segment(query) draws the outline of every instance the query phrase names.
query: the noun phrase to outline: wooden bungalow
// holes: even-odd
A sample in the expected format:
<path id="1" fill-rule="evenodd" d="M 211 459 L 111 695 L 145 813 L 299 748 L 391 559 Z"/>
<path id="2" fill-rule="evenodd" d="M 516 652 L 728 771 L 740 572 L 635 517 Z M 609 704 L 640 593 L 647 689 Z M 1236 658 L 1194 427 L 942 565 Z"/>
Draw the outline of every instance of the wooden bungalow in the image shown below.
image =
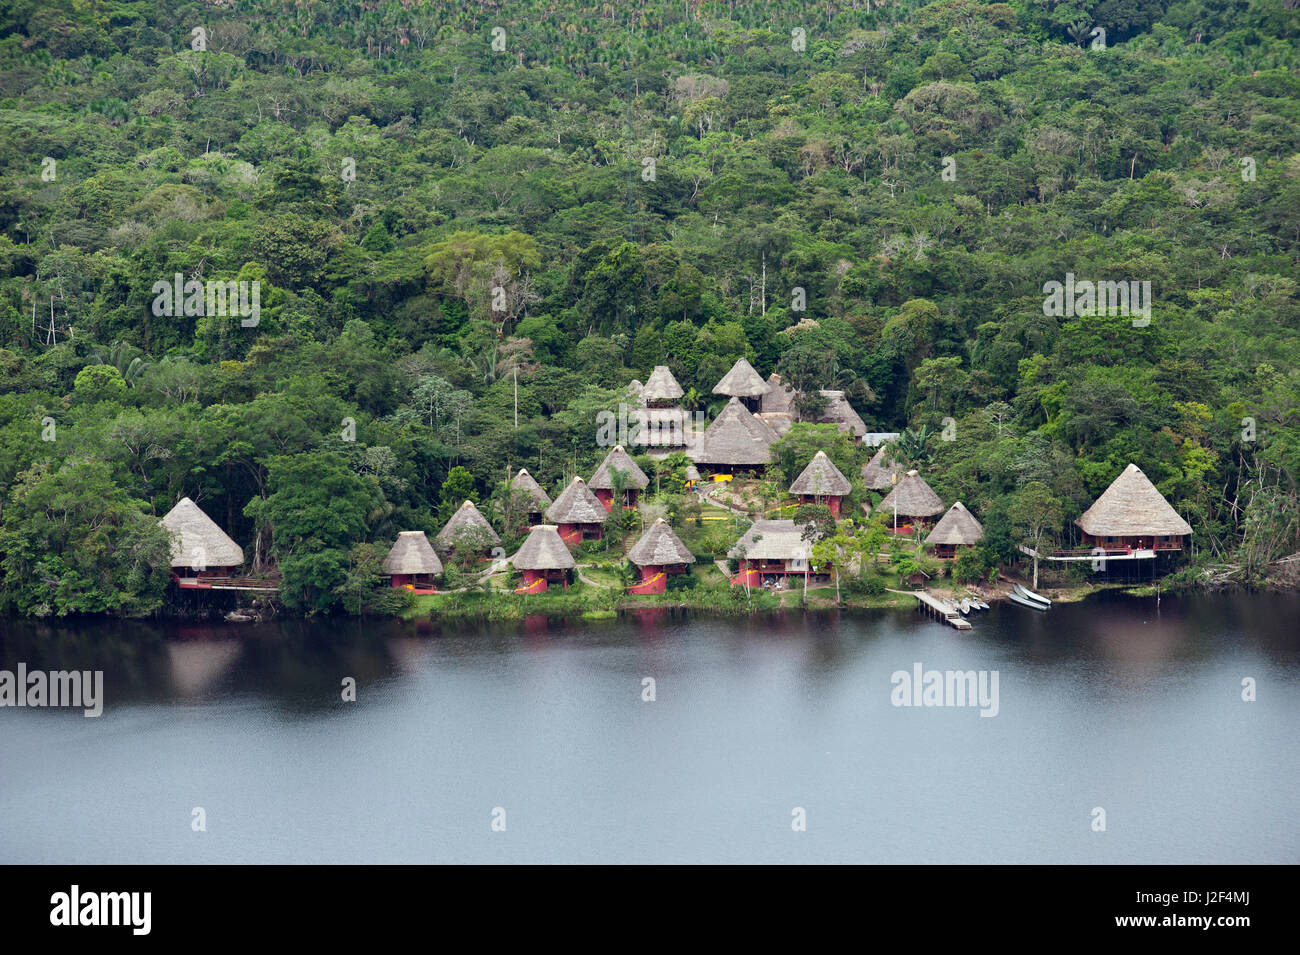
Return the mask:
<path id="1" fill-rule="evenodd" d="M 551 504 L 551 500 L 544 490 L 526 469 L 521 468 L 510 483 L 511 490 L 526 495 L 529 502 L 527 516 L 530 525 L 541 523 L 544 511 Z"/>
<path id="2" fill-rule="evenodd" d="M 693 456 L 697 465 L 704 465 L 716 471 L 728 473 L 750 470 L 761 471 L 771 460 L 770 448 L 777 438 L 776 434 L 745 407 L 738 398 L 733 397 L 705 431 Z"/>
<path id="3" fill-rule="evenodd" d="M 637 429 L 634 443 L 660 455 L 686 449 L 694 438 L 690 414 L 676 403 L 685 393 L 668 367 L 661 365 L 655 367 L 642 389 L 641 396 L 642 407 L 637 413 Z"/>
<path id="4" fill-rule="evenodd" d="M 905 466 L 892 458 L 892 448 L 883 445 L 861 470 L 861 476 L 864 486 L 869 490 L 884 492 L 892 489 L 905 472 Z"/>
<path id="5" fill-rule="evenodd" d="M 743 356 L 733 366 L 713 388 L 713 393 L 736 398 L 743 402 L 748 410 L 752 412 L 759 411 L 761 398 L 770 391 L 768 385 Z"/>
<path id="6" fill-rule="evenodd" d="M 490 556 L 492 548 L 500 545 L 501 540 L 499 536 L 472 501 L 465 500 L 435 537 L 436 544 L 445 552 L 458 551 L 463 554 L 471 552 L 481 552 L 481 556 L 485 559 Z"/>
<path id="7" fill-rule="evenodd" d="M 514 591 L 521 594 L 532 594 L 546 591 L 551 583 L 560 582 L 566 590 L 576 563 L 561 537 L 556 525 L 545 524 L 534 526 L 510 563 L 522 574 L 523 584 Z"/>
<path id="8" fill-rule="evenodd" d="M 727 556 L 738 559 L 738 571 L 731 584 L 758 586 L 770 584 L 784 586 L 788 577 L 795 576 L 813 580 L 829 579 L 829 567 L 822 567 L 815 576 L 810 567 L 812 542 L 802 538 L 803 528 L 792 520 L 757 520 L 731 549 Z"/>
<path id="9" fill-rule="evenodd" d="M 436 592 L 434 578 L 442 574 L 443 566 L 434 549 L 423 531 L 402 531 L 398 536 L 382 566 L 382 573 L 391 578 L 391 587 L 409 589 L 416 593 L 427 594 Z"/>
<path id="10" fill-rule="evenodd" d="M 686 573 L 696 558 L 678 537 L 667 522 L 662 517 L 657 519 L 628 552 L 628 560 L 639 568 L 640 582 L 629 587 L 629 592 L 635 594 L 656 594 L 665 592 L 667 575 Z"/>
<path id="11" fill-rule="evenodd" d="M 1124 553 L 1141 550 L 1160 552 L 1182 551 L 1185 537 L 1191 536 L 1192 528 L 1174 509 L 1136 465 L 1131 463 L 1076 522 L 1082 531 L 1083 543 L 1089 548 L 1102 548 L 1108 553 Z"/>
<path id="12" fill-rule="evenodd" d="M 588 487 L 580 476 L 575 476 L 570 484 L 546 511 L 546 519 L 558 529 L 558 534 L 563 541 L 572 546 L 586 539 L 600 539 L 603 533 L 603 525 L 607 515 L 605 506 Z"/>
<path id="13" fill-rule="evenodd" d="M 206 578 L 233 576 L 244 562 L 244 551 L 201 509 L 188 497 L 184 497 L 159 521 L 169 533 L 171 540 L 170 556 L 173 578 L 184 586 L 188 580 L 191 586 Z"/>
<path id="14" fill-rule="evenodd" d="M 790 486 L 789 493 L 798 497 L 801 504 L 825 504 L 830 510 L 834 518 L 838 520 L 840 516 L 842 499 L 851 493 L 852 487 L 849 481 L 824 452 L 819 450 L 805 468 Z"/>
<path id="15" fill-rule="evenodd" d="M 942 500 L 915 470 L 908 470 L 877 507 L 894 523 L 895 534 L 908 535 L 930 528 L 945 510 Z"/>
<path id="16" fill-rule="evenodd" d="M 941 559 L 950 559 L 958 556 L 959 548 L 973 546 L 984 537 L 982 526 L 960 501 L 953 504 L 930 532 L 925 541 L 925 545 L 933 547 L 934 556 Z"/>
<path id="17" fill-rule="evenodd" d="M 623 448 L 620 444 L 612 449 L 594 473 L 587 485 L 594 493 L 607 512 L 612 510 L 613 504 L 615 470 L 623 473 L 622 507 L 634 509 L 640 491 L 648 486 L 649 480 L 647 476 Z"/>

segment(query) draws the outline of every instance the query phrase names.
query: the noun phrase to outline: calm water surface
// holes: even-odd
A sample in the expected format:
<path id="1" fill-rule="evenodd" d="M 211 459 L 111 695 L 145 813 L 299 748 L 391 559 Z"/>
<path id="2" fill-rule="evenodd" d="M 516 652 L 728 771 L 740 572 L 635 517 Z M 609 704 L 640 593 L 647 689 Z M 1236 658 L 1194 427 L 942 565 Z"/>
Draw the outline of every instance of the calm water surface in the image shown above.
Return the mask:
<path id="1" fill-rule="evenodd" d="M 1300 861 L 1300 831 L 1293 818 L 1300 773 L 1300 596 L 1218 595 L 1175 600 L 1105 597 L 1039 614 L 1009 605 L 973 617 L 974 631 L 962 634 L 908 612 L 774 616 L 742 620 L 652 612 L 593 623 L 534 620 L 520 625 L 451 629 L 425 624 L 335 622 L 216 627 L 139 624 L 50 625 L 0 619 L 0 669 L 103 669 L 107 702 L 97 720 L 69 711 L 0 708 L 0 862 L 877 862 L 1294 863 Z M 904 708 L 891 705 L 891 674 L 920 662 L 926 669 L 997 670 L 1000 713 L 985 719 L 973 708 Z M 357 702 L 340 699 L 346 676 L 357 681 Z M 1105 808 L 1106 832 L 1091 831 L 1093 808 Z M 1257 681 L 1257 702 L 1241 700 L 1245 677 Z M 191 830 L 193 808 L 206 811 L 207 832 Z M 795 807 L 806 811 L 807 831 L 791 830 Z M 641 700 L 646 676 L 655 679 L 656 701 Z M 497 807 L 505 810 L 506 831 L 490 828 Z"/>

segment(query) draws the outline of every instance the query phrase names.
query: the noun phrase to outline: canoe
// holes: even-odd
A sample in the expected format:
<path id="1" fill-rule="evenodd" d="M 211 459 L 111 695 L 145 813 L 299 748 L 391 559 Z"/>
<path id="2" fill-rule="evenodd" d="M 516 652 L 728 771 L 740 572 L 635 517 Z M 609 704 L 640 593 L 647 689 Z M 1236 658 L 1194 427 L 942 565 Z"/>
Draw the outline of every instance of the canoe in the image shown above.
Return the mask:
<path id="1" fill-rule="evenodd" d="M 971 604 L 969 599 L 963 598 L 958 605 L 960 610 L 963 615 L 969 615 L 971 608 Z"/>
<path id="2" fill-rule="evenodd" d="M 972 600 L 972 606 L 981 611 L 987 611 L 990 609 L 988 604 L 981 600 Z"/>
<path id="3" fill-rule="evenodd" d="M 1036 602 L 1022 596 L 1013 590 L 1006 595 L 1012 602 L 1022 606 L 1042 612 L 1046 612 L 1048 608 L 1046 605 Z"/>
<path id="4" fill-rule="evenodd" d="M 1018 584 L 1013 584 L 1013 592 L 1028 600 L 1039 603 L 1047 607 L 1051 607 L 1052 601 Z"/>

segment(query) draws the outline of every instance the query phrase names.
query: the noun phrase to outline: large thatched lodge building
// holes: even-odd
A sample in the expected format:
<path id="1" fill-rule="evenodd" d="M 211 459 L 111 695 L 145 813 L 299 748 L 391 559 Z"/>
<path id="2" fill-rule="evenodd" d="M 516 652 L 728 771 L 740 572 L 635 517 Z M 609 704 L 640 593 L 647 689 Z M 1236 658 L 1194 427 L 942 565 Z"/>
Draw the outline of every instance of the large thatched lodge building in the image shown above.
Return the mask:
<path id="1" fill-rule="evenodd" d="M 183 586 L 201 586 L 204 579 L 232 577 L 244 563 L 244 551 L 201 509 L 188 496 L 182 498 L 161 520 L 161 524 L 169 533 L 171 543 L 170 560 L 173 578 Z"/>
<path id="2" fill-rule="evenodd" d="M 776 433 L 748 410 L 738 397 L 732 397 L 727 404 L 705 431 L 694 454 L 695 462 L 716 472 L 732 474 L 739 472 L 761 472 L 771 460 L 770 446 L 778 439 Z"/>
<path id="3" fill-rule="evenodd" d="M 1130 463 L 1076 523 L 1081 528 L 1083 545 L 1110 554 L 1130 553 L 1138 551 L 1166 552 L 1183 550 L 1185 538 L 1191 536 L 1192 528 L 1174 509 L 1136 464 Z"/>

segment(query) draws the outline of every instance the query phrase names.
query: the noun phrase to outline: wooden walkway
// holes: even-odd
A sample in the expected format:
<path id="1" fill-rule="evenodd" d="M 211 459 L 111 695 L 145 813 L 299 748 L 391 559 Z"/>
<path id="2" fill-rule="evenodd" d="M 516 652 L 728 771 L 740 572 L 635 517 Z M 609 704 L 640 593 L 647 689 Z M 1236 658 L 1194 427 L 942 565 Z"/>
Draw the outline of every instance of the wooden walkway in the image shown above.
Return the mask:
<path id="1" fill-rule="evenodd" d="M 949 625 L 960 631 L 972 630 L 972 626 L 969 621 L 965 619 L 957 608 L 923 591 L 906 591 L 892 590 L 889 592 L 909 595 L 916 597 L 918 609 L 923 611 L 933 618 Z"/>

